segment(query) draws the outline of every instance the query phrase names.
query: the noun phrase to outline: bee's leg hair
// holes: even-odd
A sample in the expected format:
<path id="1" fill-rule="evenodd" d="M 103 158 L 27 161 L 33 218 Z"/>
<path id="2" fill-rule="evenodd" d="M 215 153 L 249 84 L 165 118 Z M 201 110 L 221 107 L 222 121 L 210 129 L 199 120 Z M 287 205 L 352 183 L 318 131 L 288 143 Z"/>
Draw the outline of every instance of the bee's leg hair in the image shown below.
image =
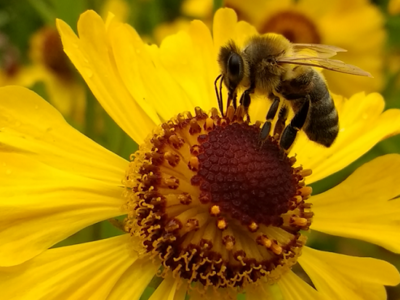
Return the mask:
<path id="1" fill-rule="evenodd" d="M 301 130 L 304 125 L 306 121 L 310 105 L 310 101 L 309 97 L 306 97 L 304 102 L 300 109 L 297 112 L 291 121 L 286 127 L 283 132 L 281 136 L 280 142 L 280 146 L 285 152 L 289 152 L 288 151 L 294 142 L 295 139 L 298 131 Z"/>

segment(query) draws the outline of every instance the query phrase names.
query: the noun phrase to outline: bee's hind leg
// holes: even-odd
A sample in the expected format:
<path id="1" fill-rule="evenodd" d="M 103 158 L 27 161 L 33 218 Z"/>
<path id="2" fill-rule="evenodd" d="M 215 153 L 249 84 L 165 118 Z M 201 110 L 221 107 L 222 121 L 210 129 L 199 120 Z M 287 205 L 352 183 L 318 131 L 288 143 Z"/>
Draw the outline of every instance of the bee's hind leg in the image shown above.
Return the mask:
<path id="1" fill-rule="evenodd" d="M 305 123 L 307 118 L 308 113 L 310 106 L 310 100 L 307 96 L 304 102 L 291 121 L 284 129 L 280 139 L 280 146 L 283 151 L 288 152 L 288 151 L 294 142 L 295 139 L 298 131 L 301 130 Z"/>
<path id="2" fill-rule="evenodd" d="M 266 117 L 266 121 L 262 127 L 260 132 L 259 139 L 259 140 L 261 144 L 266 140 L 269 135 L 271 128 L 271 123 L 275 116 L 277 112 L 280 102 L 280 98 L 274 95 L 270 95 L 270 98 L 274 100 L 273 101 L 267 113 Z"/>

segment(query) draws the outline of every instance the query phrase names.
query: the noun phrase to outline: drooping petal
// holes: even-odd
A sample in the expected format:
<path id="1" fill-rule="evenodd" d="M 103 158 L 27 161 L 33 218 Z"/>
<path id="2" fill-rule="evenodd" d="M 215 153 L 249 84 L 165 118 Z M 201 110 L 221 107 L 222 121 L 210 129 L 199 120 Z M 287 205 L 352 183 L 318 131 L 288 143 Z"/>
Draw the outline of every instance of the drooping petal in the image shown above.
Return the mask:
<path id="1" fill-rule="evenodd" d="M 384 100 L 382 96 L 376 93 L 369 94 L 359 93 L 347 100 L 337 96 L 335 100 L 339 115 L 339 123 L 340 129 L 339 134 L 335 142 L 328 149 L 309 140 L 305 134 L 301 132 L 298 139 L 295 143 L 291 153 L 296 154 L 297 161 L 305 167 L 312 169 L 313 173 L 307 179 L 307 183 L 312 183 L 324 178 L 342 169 L 354 161 L 369 150 L 380 141 L 390 136 L 400 133 L 400 110 L 396 109 L 388 110 L 382 113 L 384 106 Z"/>
<path id="2" fill-rule="evenodd" d="M 65 247 L 51 249 L 37 257 L 21 265 L 7 268 L 0 268 L 0 279 L 2 290 L 2 298 L 7 299 L 106 299 L 112 289 L 130 267 L 136 265 L 137 281 L 131 281 L 131 289 L 143 288 L 136 286 L 142 275 L 148 271 L 141 269 L 137 256 L 130 246 L 132 240 L 128 234 L 104 240 Z M 24 286 L 21 289 L 21 282 Z"/>
<path id="3" fill-rule="evenodd" d="M 294 273 L 291 271 L 289 271 L 283 275 L 277 284 L 280 288 L 283 296 L 283 299 L 288 300 L 308 299 L 312 300 L 313 299 L 317 300 L 326 299 L 331 299 L 329 298 L 323 297 L 323 295 L 314 289 Z"/>
<path id="4" fill-rule="evenodd" d="M 312 224 L 312 229 L 335 235 L 346 237 L 359 239 L 379 245 L 400 254 L 400 200 L 394 198 L 400 195 L 400 177 L 398 176 L 400 165 L 400 155 L 396 154 L 391 154 L 379 157 L 359 168 L 344 181 L 335 187 L 321 194 L 312 197 L 313 211 L 315 214 Z"/>
<path id="5" fill-rule="evenodd" d="M 0 178 L 2 182 L 0 190 L 0 265 L 7 266 L 18 264 L 36 255 L 72 234 L 89 225 L 111 217 L 124 214 L 121 182 L 127 162 L 119 157 L 98 145 L 68 125 L 62 117 L 53 107 L 31 91 L 20 87 L 6 87 L 0 89 Z"/>
<path id="6" fill-rule="evenodd" d="M 27 156 L 16 153 L 0 152 L 0 178 L 1 182 L 0 189 L 0 266 L 10 266 L 19 264 L 35 256 L 87 226 L 109 218 L 124 214 L 123 206 L 125 201 L 122 195 L 123 190 L 118 185 L 73 174 L 52 167 Z"/>
<path id="7" fill-rule="evenodd" d="M 375 300 L 381 300 L 386 299 L 386 293 L 384 285 L 394 286 L 400 283 L 400 275 L 394 266 L 384 261 L 371 258 L 352 257 L 350 256 L 326 252 L 304 247 L 299 262 L 310 277 L 319 292 L 328 295 L 333 299 Z"/>
<path id="8" fill-rule="evenodd" d="M 64 22 L 60 20 L 57 21 L 58 29 L 62 39 L 65 51 L 86 82 L 97 99 L 108 113 L 121 128 L 139 144 L 143 143 L 143 140 L 160 121 L 153 107 L 147 104 L 144 98 L 134 98 L 124 84 L 120 74 L 115 64 L 115 58 L 111 55 L 112 49 L 107 33 L 106 26 L 100 17 L 94 11 L 87 11 L 81 15 L 78 24 L 79 39 L 69 26 Z M 134 56 L 125 64 L 135 64 L 138 56 Z M 135 95 L 145 96 L 139 92 Z M 139 88 L 141 83 L 137 82 Z M 140 104 L 136 101 L 141 101 Z"/>

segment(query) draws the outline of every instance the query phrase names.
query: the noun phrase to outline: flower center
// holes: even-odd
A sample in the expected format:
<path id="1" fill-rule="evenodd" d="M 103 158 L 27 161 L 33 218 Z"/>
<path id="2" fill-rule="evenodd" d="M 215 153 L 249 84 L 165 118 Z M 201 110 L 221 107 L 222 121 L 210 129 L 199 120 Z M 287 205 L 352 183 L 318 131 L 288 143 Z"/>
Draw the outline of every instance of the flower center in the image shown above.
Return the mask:
<path id="1" fill-rule="evenodd" d="M 64 51 L 60 36 L 55 29 L 46 27 L 41 30 L 40 35 L 40 41 L 37 42 L 38 44 L 39 51 L 37 55 L 39 60 L 51 71 L 57 74 L 60 78 L 68 79 L 72 76 L 72 72 L 71 68 L 70 63 Z"/>
<path id="2" fill-rule="evenodd" d="M 195 116 L 185 113 L 163 124 L 137 152 L 127 171 L 124 183 L 127 188 L 127 205 L 129 213 L 125 223 L 125 229 L 133 235 L 140 237 L 145 252 L 162 263 L 162 275 L 172 272 L 174 276 L 185 279 L 191 285 L 199 284 L 204 287 L 213 286 L 217 288 L 230 287 L 239 288 L 262 279 L 272 284 L 295 264 L 306 239 L 299 232 L 309 228 L 313 214 L 310 210 L 311 205 L 305 202 L 311 192 L 311 188 L 305 186 L 304 179 L 311 171 L 293 167 L 296 158 L 287 156 L 280 148 L 276 137 L 270 137 L 260 146 L 258 138 L 260 130 L 259 124 L 250 125 L 231 110 L 225 118 L 219 117 L 216 109 L 212 110 L 210 116 L 197 107 Z"/>
<path id="3" fill-rule="evenodd" d="M 314 43 L 316 44 L 321 43 L 321 38 L 315 24 L 305 15 L 295 11 L 282 11 L 267 19 L 258 29 L 260 33 L 272 32 L 281 34 L 287 38 L 290 42 L 295 43 Z"/>

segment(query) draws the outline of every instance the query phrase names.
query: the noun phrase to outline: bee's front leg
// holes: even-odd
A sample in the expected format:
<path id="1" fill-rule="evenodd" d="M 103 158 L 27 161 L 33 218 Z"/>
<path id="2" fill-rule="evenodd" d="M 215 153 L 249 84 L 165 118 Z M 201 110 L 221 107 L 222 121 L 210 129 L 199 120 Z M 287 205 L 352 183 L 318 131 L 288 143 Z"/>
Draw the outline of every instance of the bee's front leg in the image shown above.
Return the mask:
<path id="1" fill-rule="evenodd" d="M 249 107 L 251 103 L 251 95 L 249 94 L 252 94 L 254 90 L 253 88 L 248 88 L 250 89 L 245 90 L 241 96 L 240 101 L 240 105 L 242 105 L 244 109 L 247 120 L 250 124 Z"/>

